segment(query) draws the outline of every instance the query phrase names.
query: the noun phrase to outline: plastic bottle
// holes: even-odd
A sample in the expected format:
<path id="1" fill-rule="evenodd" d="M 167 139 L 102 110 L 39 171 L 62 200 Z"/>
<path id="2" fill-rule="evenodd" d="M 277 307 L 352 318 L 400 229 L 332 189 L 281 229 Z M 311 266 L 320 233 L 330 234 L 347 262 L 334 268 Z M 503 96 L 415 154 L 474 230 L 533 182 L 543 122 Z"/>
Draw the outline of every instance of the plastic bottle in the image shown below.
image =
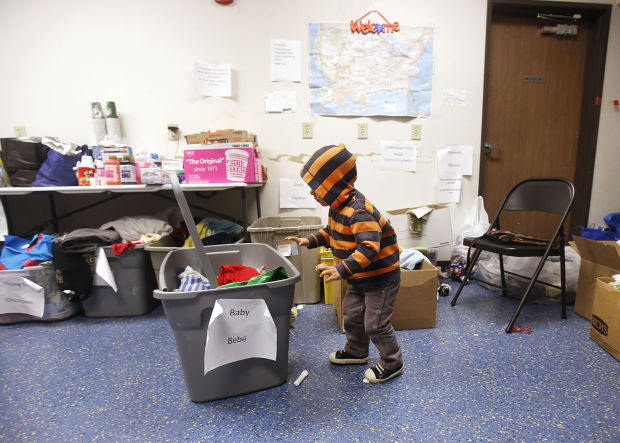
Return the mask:
<path id="1" fill-rule="evenodd" d="M 78 186 L 91 186 L 95 185 L 95 166 L 91 155 L 82 155 L 81 159 L 78 166 Z"/>
<path id="2" fill-rule="evenodd" d="M 129 156 L 125 156 L 121 162 L 119 167 L 120 171 L 120 176 L 121 184 L 127 185 L 130 184 L 136 184 L 136 168 L 135 164 Z"/>
<path id="3" fill-rule="evenodd" d="M 120 170 L 120 164 L 119 160 L 115 157 L 110 157 L 104 164 L 105 175 L 106 185 L 121 185 Z"/>
<path id="4" fill-rule="evenodd" d="M 106 179 L 105 175 L 104 162 L 101 160 L 95 160 L 95 184 L 98 186 L 105 186 L 106 184 Z"/>

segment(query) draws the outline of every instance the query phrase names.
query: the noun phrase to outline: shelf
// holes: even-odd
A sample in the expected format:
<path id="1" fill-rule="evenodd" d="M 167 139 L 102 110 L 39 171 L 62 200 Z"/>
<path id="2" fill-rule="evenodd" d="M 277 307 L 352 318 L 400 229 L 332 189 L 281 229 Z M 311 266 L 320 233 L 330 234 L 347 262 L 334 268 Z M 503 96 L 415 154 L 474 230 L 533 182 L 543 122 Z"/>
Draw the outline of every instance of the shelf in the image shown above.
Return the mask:
<path id="1" fill-rule="evenodd" d="M 145 192 L 172 191 L 171 184 L 161 185 L 142 185 L 91 186 L 72 186 L 50 187 L 0 187 L 0 195 L 23 195 L 35 193 L 55 192 L 65 194 L 85 194 L 111 192 L 120 193 L 134 193 Z M 210 183 L 208 184 L 182 184 L 181 187 L 184 191 L 219 191 L 232 189 L 255 188 L 262 187 L 265 183 Z"/>

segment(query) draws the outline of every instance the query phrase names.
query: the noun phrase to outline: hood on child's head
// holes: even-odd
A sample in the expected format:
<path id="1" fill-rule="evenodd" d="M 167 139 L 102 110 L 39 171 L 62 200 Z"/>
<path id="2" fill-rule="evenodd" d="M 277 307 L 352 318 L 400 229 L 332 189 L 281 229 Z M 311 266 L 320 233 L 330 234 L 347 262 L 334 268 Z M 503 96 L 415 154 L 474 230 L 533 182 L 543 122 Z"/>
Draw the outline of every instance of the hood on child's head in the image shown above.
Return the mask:
<path id="1" fill-rule="evenodd" d="M 300 174 L 302 178 L 319 197 L 334 209 L 338 207 L 348 199 L 350 193 L 354 188 L 354 184 L 357 175 L 356 170 L 356 157 L 346 149 L 345 145 L 341 144 L 337 146 L 331 145 L 318 149 L 305 164 L 302 169 Z"/>

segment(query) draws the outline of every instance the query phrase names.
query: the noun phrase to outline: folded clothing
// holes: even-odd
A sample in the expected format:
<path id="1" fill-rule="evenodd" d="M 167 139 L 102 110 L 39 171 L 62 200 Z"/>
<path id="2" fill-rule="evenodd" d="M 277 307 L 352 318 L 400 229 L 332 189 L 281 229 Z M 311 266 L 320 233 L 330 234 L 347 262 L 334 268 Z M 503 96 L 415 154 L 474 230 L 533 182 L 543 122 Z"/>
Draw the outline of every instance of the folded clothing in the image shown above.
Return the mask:
<path id="1" fill-rule="evenodd" d="M 400 267 L 409 270 L 413 270 L 424 260 L 431 263 L 425 255 L 421 252 L 417 250 L 413 249 L 403 249 L 400 255 Z"/>
<path id="2" fill-rule="evenodd" d="M 66 253 L 72 253 L 76 254 L 83 253 L 94 253 L 96 249 L 102 246 L 108 246 L 120 241 L 121 237 L 117 231 L 109 229 L 80 228 L 72 231 L 61 238 L 60 243 L 60 250 Z"/>
<path id="3" fill-rule="evenodd" d="M 183 272 L 178 275 L 179 283 L 180 281 L 179 287 L 176 291 L 182 292 L 199 291 L 206 290 L 211 288 L 210 283 L 208 279 L 188 265 Z"/>

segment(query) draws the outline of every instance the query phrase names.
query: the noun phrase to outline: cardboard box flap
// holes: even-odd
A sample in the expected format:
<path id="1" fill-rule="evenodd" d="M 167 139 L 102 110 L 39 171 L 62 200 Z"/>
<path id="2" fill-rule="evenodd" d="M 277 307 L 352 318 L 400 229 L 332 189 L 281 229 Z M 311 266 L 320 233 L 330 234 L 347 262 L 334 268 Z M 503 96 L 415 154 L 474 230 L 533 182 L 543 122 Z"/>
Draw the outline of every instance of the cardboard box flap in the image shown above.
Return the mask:
<path id="1" fill-rule="evenodd" d="M 388 213 L 394 215 L 399 215 L 407 213 L 407 211 L 414 209 L 416 209 L 419 207 L 412 207 L 410 208 L 404 208 L 386 211 Z M 427 207 L 431 209 L 440 209 L 447 208 L 447 206 L 443 205 L 424 205 L 424 207 Z"/>
<path id="2" fill-rule="evenodd" d="M 620 245 L 613 241 L 593 241 L 577 236 L 573 237 L 582 260 L 587 260 L 615 269 L 620 269 Z"/>
<path id="3" fill-rule="evenodd" d="M 442 205 L 427 205 L 426 207 L 433 210 L 424 217 L 426 221 L 423 226 L 421 234 L 412 234 L 410 230 L 409 217 L 406 211 L 417 208 L 405 208 L 386 211 L 391 224 L 396 233 L 399 245 L 405 248 L 419 246 L 431 248 L 440 247 L 451 245 L 453 241 L 452 233 L 450 207 Z"/>

